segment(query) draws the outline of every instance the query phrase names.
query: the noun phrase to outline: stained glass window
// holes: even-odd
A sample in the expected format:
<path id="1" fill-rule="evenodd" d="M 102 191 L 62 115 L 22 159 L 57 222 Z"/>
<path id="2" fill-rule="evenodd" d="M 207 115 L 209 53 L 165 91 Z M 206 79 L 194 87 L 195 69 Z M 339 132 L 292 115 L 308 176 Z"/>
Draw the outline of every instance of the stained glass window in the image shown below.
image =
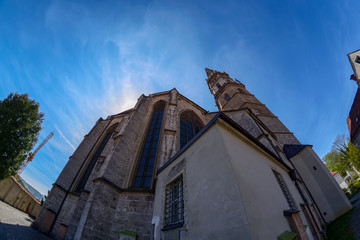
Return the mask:
<path id="1" fill-rule="evenodd" d="M 154 112 L 150 124 L 140 158 L 136 172 L 135 181 L 134 179 L 133 187 L 138 188 L 150 188 L 151 186 L 156 155 L 159 138 L 165 104 L 162 102 L 158 102 L 154 107 Z"/>
<path id="2" fill-rule="evenodd" d="M 180 118 L 180 149 L 184 146 L 200 131 L 203 126 L 203 125 L 200 119 L 192 112 L 191 111 L 187 111 L 182 114 Z"/>

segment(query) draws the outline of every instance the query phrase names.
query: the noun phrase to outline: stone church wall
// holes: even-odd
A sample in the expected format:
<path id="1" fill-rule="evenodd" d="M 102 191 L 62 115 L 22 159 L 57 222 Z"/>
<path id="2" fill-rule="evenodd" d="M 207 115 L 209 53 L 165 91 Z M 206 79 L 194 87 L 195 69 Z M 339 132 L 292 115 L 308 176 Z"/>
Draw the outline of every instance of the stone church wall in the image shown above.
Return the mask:
<path id="1" fill-rule="evenodd" d="M 74 179 L 78 173 L 84 162 L 98 140 L 101 134 L 109 124 L 110 120 L 99 120 L 97 123 L 89 133 L 88 135 L 85 135 L 84 139 L 75 151 L 73 155 L 69 159 L 69 160 L 60 174 L 56 181 L 56 185 L 57 184 L 68 191 L 72 184 Z"/>
<path id="2" fill-rule="evenodd" d="M 145 193 L 122 191 L 111 186 L 106 183 L 100 181 L 95 184 L 93 191 L 92 203 L 85 220 L 81 235 L 81 239 L 119 239 L 121 232 L 126 231 L 136 232 L 143 239 L 151 239 L 151 221 L 153 201 L 153 193 Z"/>
<path id="3" fill-rule="evenodd" d="M 56 221 L 52 228 L 52 236 L 68 239 L 120 239 L 121 234 L 125 231 L 137 232 L 139 239 L 151 240 L 153 233 L 152 216 L 154 200 L 154 186 L 148 189 L 139 189 L 133 188 L 133 181 L 134 177 L 153 113 L 154 105 L 160 101 L 164 101 L 164 112 L 155 161 L 154 178 L 157 169 L 161 167 L 180 150 L 180 116 L 187 111 L 193 112 L 205 126 L 217 113 L 209 113 L 185 97 L 178 93 L 175 88 L 170 91 L 140 96 L 134 108 L 98 121 L 76 150 L 57 180 L 49 195 L 39 216 L 34 225 L 47 232 L 46 228 L 50 229 L 52 224 L 41 224 L 46 220 Z M 282 148 L 284 144 L 299 144 L 296 138 L 265 105 L 260 102 L 240 84 L 230 79 L 227 74 L 223 73 L 220 78 L 223 88 L 213 89 L 209 86 L 210 90 L 214 94 L 217 106 L 229 117 L 235 121 L 275 155 L 282 158 L 287 165 L 291 165 L 283 153 Z M 116 122 L 118 124 L 112 135 L 100 153 L 94 155 L 107 132 Z M 73 193 L 85 172 L 91 170 L 90 175 L 81 193 Z M 96 161 L 93 169 L 87 168 L 90 161 Z M 225 93 L 229 94 L 232 99 L 225 99 Z M 252 180 L 259 179 L 252 176 Z M 153 185 L 157 182 L 153 178 Z M 93 156 L 99 156 L 96 160 Z"/>

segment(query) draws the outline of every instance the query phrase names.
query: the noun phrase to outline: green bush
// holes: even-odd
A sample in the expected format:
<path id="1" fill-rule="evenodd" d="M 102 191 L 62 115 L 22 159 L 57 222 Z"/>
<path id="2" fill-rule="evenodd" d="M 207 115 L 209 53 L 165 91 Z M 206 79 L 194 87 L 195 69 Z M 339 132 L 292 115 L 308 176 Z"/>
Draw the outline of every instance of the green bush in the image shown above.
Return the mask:
<path id="1" fill-rule="evenodd" d="M 355 181 L 353 182 L 353 186 L 354 186 L 358 189 L 360 189 L 360 181 Z"/>
<path id="2" fill-rule="evenodd" d="M 355 181 L 349 184 L 349 188 L 351 192 L 352 196 L 353 195 L 359 191 L 360 191 L 360 181 Z"/>

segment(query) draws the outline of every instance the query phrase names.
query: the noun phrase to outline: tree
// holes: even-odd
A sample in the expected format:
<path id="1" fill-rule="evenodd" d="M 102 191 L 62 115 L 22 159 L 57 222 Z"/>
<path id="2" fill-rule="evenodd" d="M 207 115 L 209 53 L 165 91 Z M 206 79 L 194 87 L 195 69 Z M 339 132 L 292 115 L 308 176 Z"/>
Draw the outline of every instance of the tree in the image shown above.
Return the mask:
<path id="1" fill-rule="evenodd" d="M 348 146 L 349 157 L 350 161 L 357 170 L 360 170 L 360 151 L 350 140 Z"/>
<path id="2" fill-rule="evenodd" d="M 348 160 L 348 159 L 340 157 L 338 152 L 332 150 L 324 156 L 322 160 L 326 163 L 325 164 L 330 171 L 332 171 L 339 172 L 341 176 L 345 176 L 346 174 L 346 170 L 350 169 L 350 164 Z"/>
<path id="3" fill-rule="evenodd" d="M 336 171 L 340 173 L 340 175 L 344 177 L 346 175 L 346 171 L 351 170 L 354 166 L 356 169 L 360 169 L 360 151 L 351 143 L 346 135 L 337 135 L 337 136 L 331 147 L 331 151 L 324 156 L 323 160 L 328 168 L 332 171 Z"/>
<path id="4" fill-rule="evenodd" d="M 44 114 L 39 112 L 39 104 L 35 101 L 30 99 L 27 94 L 10 93 L 6 98 L 0 101 L 0 180 L 4 179 L 16 173 L 21 165 L 27 158 L 31 150 L 37 141 L 43 119 Z"/>

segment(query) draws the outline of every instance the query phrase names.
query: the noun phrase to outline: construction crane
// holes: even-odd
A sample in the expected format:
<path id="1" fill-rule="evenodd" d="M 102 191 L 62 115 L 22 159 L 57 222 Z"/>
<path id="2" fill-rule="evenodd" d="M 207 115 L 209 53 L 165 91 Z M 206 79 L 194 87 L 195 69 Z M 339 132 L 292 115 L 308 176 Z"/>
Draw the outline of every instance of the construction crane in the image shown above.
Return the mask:
<path id="1" fill-rule="evenodd" d="M 30 162 L 31 162 L 35 155 L 46 143 L 54 134 L 54 131 L 52 131 L 42 142 L 36 149 L 34 152 L 29 154 L 29 156 L 25 162 L 24 160 L 24 162 L 17 173 L 17 175 L 20 175 L 22 172 L 26 167 L 29 163 Z"/>

